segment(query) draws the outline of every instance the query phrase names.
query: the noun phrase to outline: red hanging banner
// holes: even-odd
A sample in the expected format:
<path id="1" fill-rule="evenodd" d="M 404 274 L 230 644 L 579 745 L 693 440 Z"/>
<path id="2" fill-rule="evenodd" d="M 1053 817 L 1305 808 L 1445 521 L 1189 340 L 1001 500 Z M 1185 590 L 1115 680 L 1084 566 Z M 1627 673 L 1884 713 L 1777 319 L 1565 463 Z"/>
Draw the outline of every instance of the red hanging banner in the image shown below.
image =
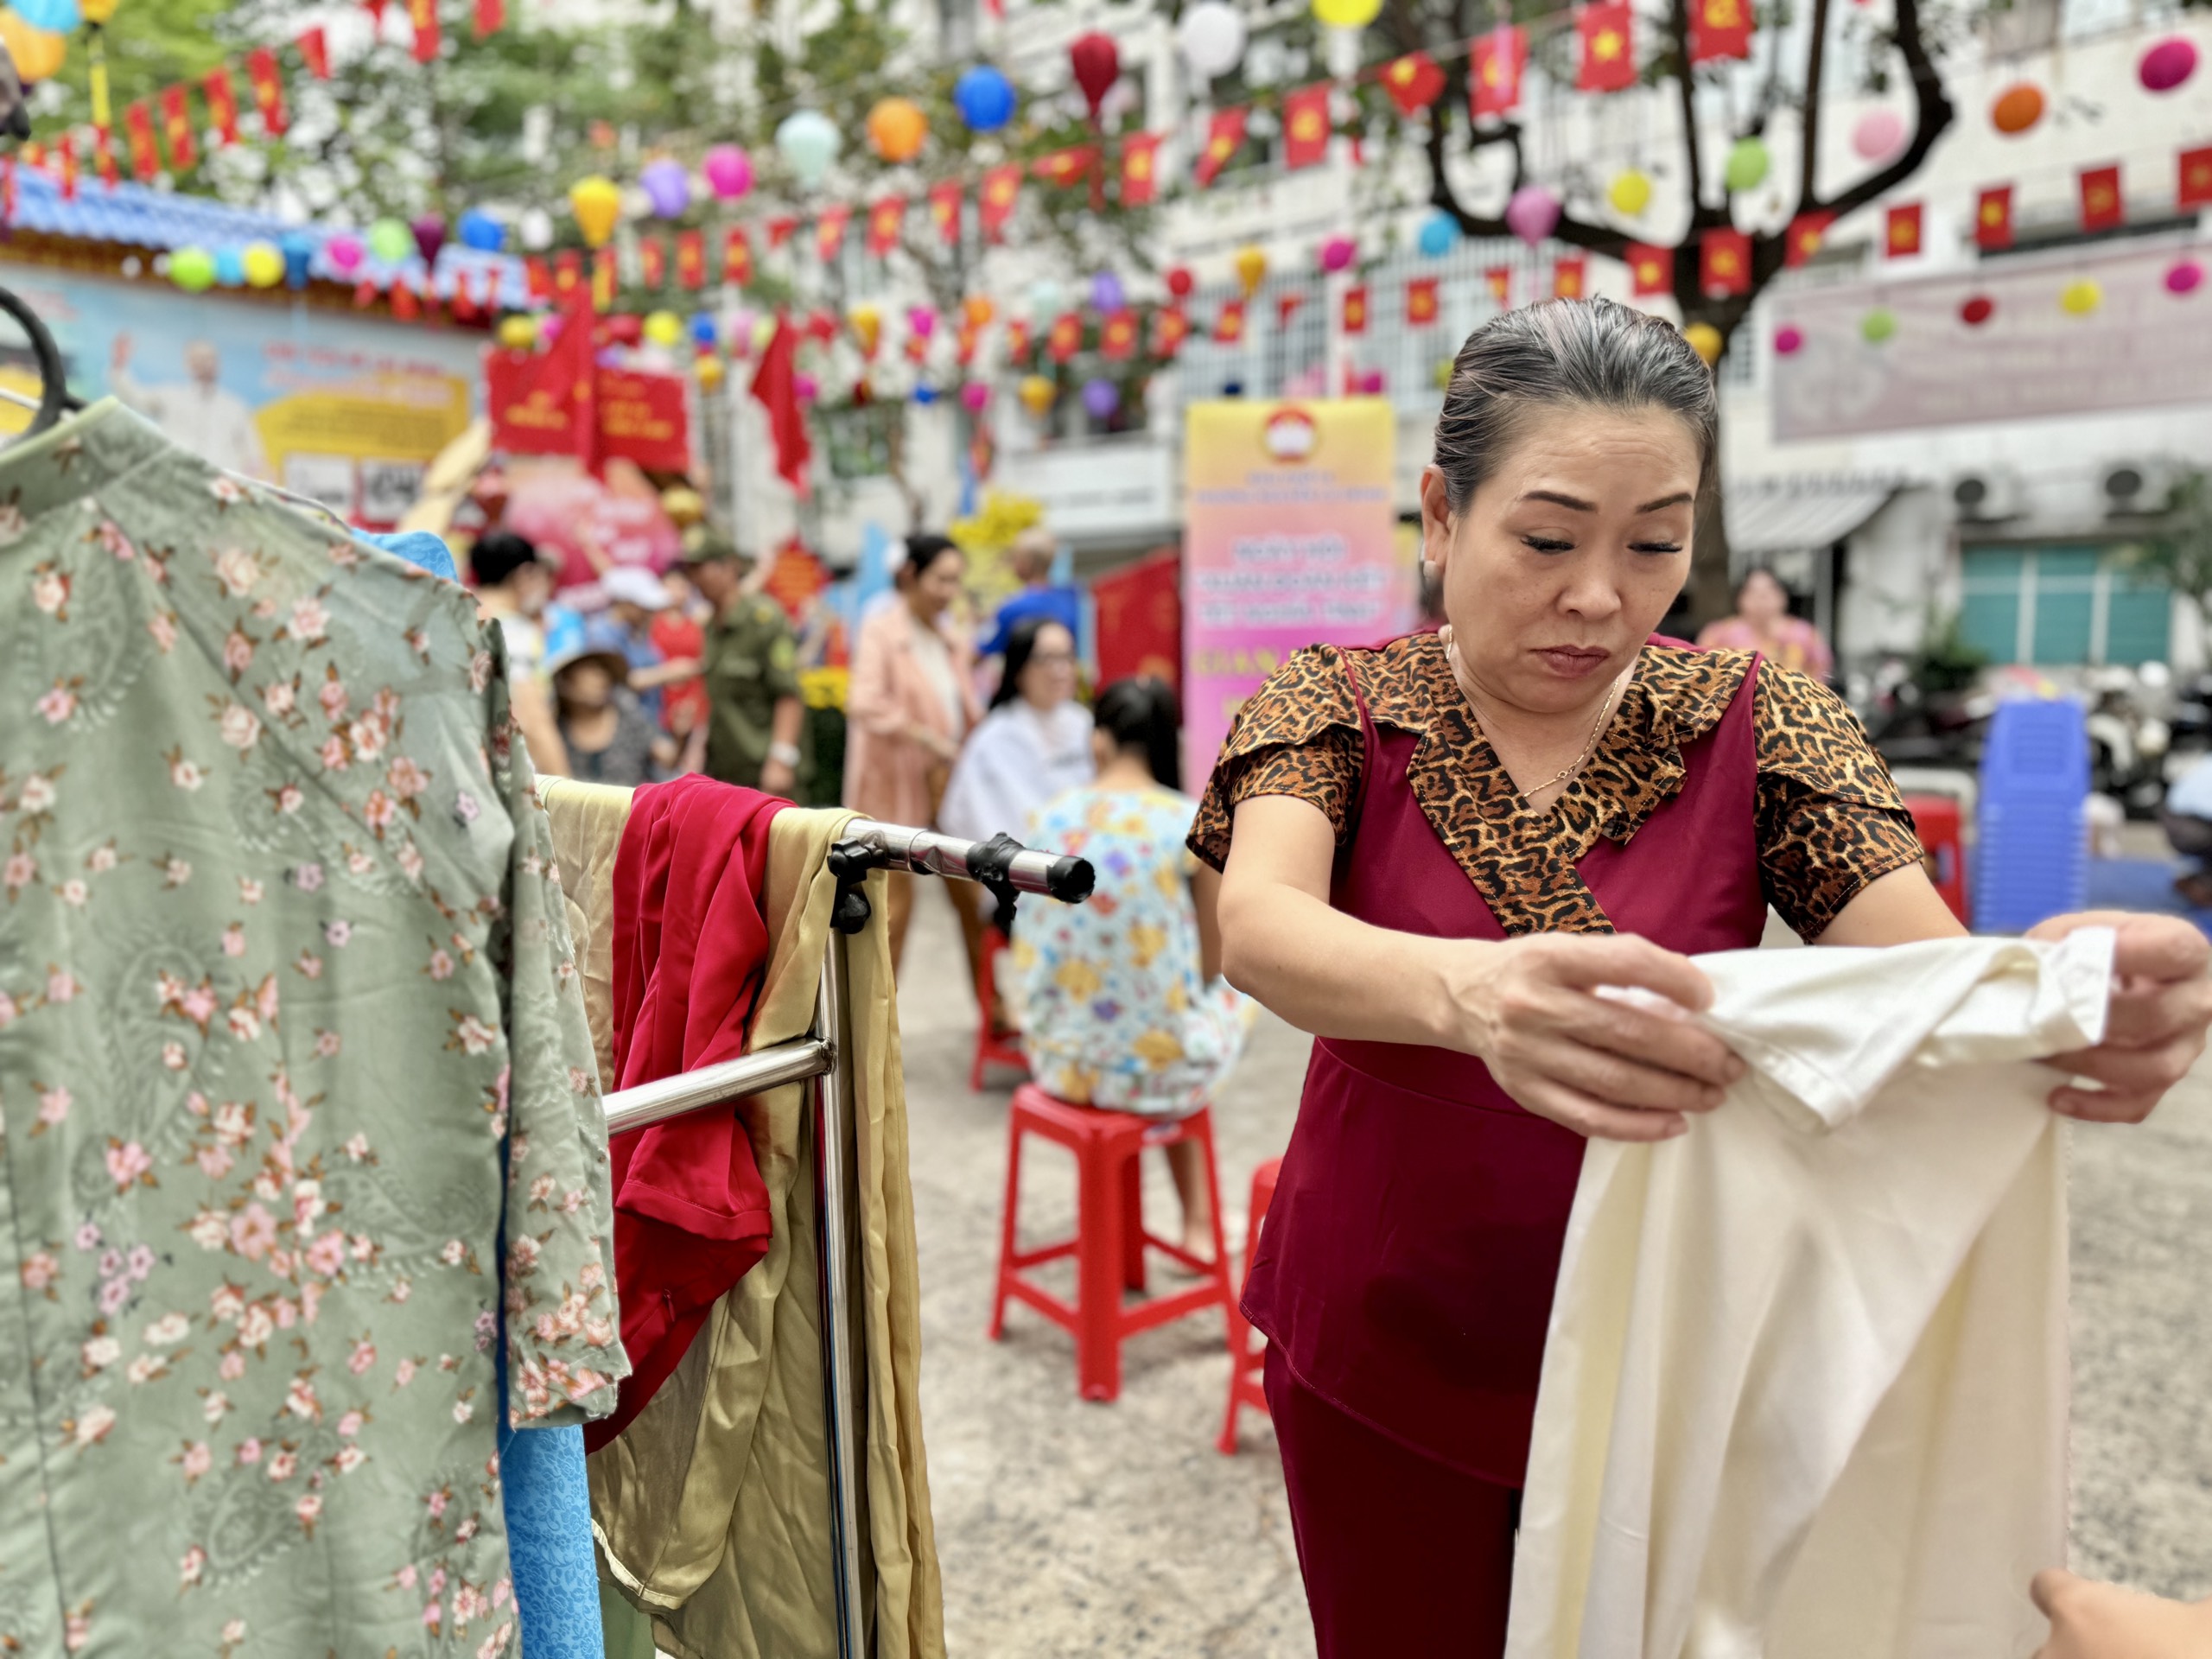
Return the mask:
<path id="1" fill-rule="evenodd" d="M 1923 245 L 1923 207 L 1922 203 L 1915 202 L 1891 207 L 1886 212 L 1884 251 L 1885 257 L 1893 258 L 1914 256 L 1922 252 Z"/>
<path id="2" fill-rule="evenodd" d="M 584 283 L 583 253 L 579 249 L 561 250 L 556 256 L 553 265 L 553 285 L 556 296 L 565 301 L 576 293 Z"/>
<path id="3" fill-rule="evenodd" d="M 650 471 L 687 472 L 692 463 L 688 442 L 686 386 L 680 375 L 600 369 L 595 372 L 593 397 L 596 408 L 595 449 L 600 459 L 622 458 Z"/>
<path id="4" fill-rule="evenodd" d="M 2012 185 L 1986 188 L 1980 191 L 1974 224 L 1974 239 L 1978 247 L 1986 251 L 2003 251 L 2010 248 L 2013 242 Z"/>
<path id="5" fill-rule="evenodd" d="M 1421 276 L 1408 280 L 1406 299 L 1406 321 L 1411 327 L 1424 327 L 1434 324 L 1440 317 L 1439 277 Z"/>
<path id="6" fill-rule="evenodd" d="M 1287 329 L 1297 311 L 1303 306 L 1306 296 L 1302 291 L 1294 290 L 1279 295 L 1276 303 L 1279 329 Z"/>
<path id="7" fill-rule="evenodd" d="M 1054 362 L 1065 363 L 1077 354 L 1082 344 L 1082 321 L 1078 312 L 1065 312 L 1052 321 L 1046 342 L 1047 353 Z"/>
<path id="8" fill-rule="evenodd" d="M 265 46 L 249 51 L 245 60 L 249 84 L 267 137 L 280 137 L 287 130 L 289 124 L 284 99 L 282 73 L 274 51 Z M 328 67 L 326 55 L 322 75 L 327 77 Z M 309 31 L 320 40 L 321 31 Z"/>
<path id="9" fill-rule="evenodd" d="M 1328 108 L 1330 88 L 1326 82 L 1304 87 L 1287 94 L 1283 102 L 1282 120 L 1285 168 L 1294 170 L 1320 163 L 1325 159 L 1332 130 Z"/>
<path id="10" fill-rule="evenodd" d="M 192 129 L 186 92 L 182 85 L 173 85 L 158 94 L 162 115 L 162 134 L 170 170 L 180 173 L 188 171 L 197 163 L 197 148 Z"/>
<path id="11" fill-rule="evenodd" d="M 1554 262 L 1553 293 L 1554 297 L 1579 301 L 1586 296 L 1586 264 L 1584 256 L 1560 257 Z"/>
<path id="12" fill-rule="evenodd" d="M 1020 319 L 1008 320 L 1006 330 L 1006 351 L 1008 362 L 1017 365 L 1026 365 L 1030 357 L 1033 345 L 1032 325 L 1027 321 Z"/>
<path id="13" fill-rule="evenodd" d="M 1517 25 L 1495 29 L 1471 41 L 1469 85 L 1471 115 L 1477 119 L 1509 114 L 1519 105 L 1527 48 L 1525 30 Z"/>
<path id="14" fill-rule="evenodd" d="M 314 79 L 326 80 L 332 77 L 325 28 L 319 25 L 303 31 L 296 39 L 296 44 L 310 74 Z"/>
<path id="15" fill-rule="evenodd" d="M 1174 358 L 1190 334 L 1190 325 L 1187 315 L 1179 307 L 1164 307 L 1154 314 L 1152 350 L 1154 355 L 1163 358 Z"/>
<path id="16" fill-rule="evenodd" d="M 1033 164 L 1033 172 L 1037 178 L 1058 188 L 1065 188 L 1080 182 L 1088 176 L 1098 157 L 1097 147 L 1085 144 L 1064 149 L 1041 158 Z"/>
<path id="17" fill-rule="evenodd" d="M 2177 178 L 2177 206 L 2183 207 L 2212 206 L 2212 145 L 2183 151 L 2178 156 Z"/>
<path id="18" fill-rule="evenodd" d="M 1100 326 L 1099 349 L 1102 357 L 1109 360 L 1124 360 L 1133 356 L 1139 339 L 1139 326 L 1136 315 L 1133 311 L 1125 308 L 1109 314 L 1103 319 Z"/>
<path id="19" fill-rule="evenodd" d="M 1224 301 L 1215 326 L 1212 337 L 1217 343 L 1233 344 L 1242 340 L 1244 334 L 1246 302 L 1239 297 Z"/>
<path id="20" fill-rule="evenodd" d="M 237 103 L 227 68 L 219 67 L 203 77 L 201 84 L 210 118 L 223 144 L 237 143 L 238 138 Z"/>
<path id="21" fill-rule="evenodd" d="M 741 286 L 751 283 L 753 274 L 753 255 L 747 232 L 742 226 L 733 226 L 725 232 L 722 251 L 722 281 Z"/>
<path id="22" fill-rule="evenodd" d="M 824 264 L 834 262 L 842 251 L 853 210 L 849 204 L 835 204 L 823 208 L 816 223 L 816 246 L 817 256 Z"/>
<path id="23" fill-rule="evenodd" d="M 1745 0 L 1691 0 L 1690 57 L 1693 63 L 1725 59 L 1749 59 L 1752 24 Z"/>
<path id="24" fill-rule="evenodd" d="M 956 331 L 956 362 L 964 369 L 972 364 L 979 341 L 981 331 L 978 327 L 963 321 Z"/>
<path id="25" fill-rule="evenodd" d="M 927 202 L 931 221 L 944 245 L 957 248 L 960 239 L 963 191 L 962 182 L 954 179 L 933 186 L 928 193 Z"/>
<path id="26" fill-rule="evenodd" d="M 1666 295 L 1672 292 L 1675 250 L 1669 246 L 1630 243 L 1624 254 L 1631 276 L 1632 297 L 1646 297 Z"/>
<path id="27" fill-rule="evenodd" d="M 868 209 L 865 244 L 868 252 L 880 257 L 887 254 L 898 245 L 906 209 L 906 202 L 902 197 L 888 196 L 878 200 Z"/>
<path id="28" fill-rule="evenodd" d="M 1122 147 L 1120 200 L 1124 208 L 1151 205 L 1157 198 L 1157 153 L 1162 136 L 1156 133 L 1138 133 L 1125 139 Z"/>
<path id="29" fill-rule="evenodd" d="M 419 317 L 421 311 L 420 302 L 415 290 L 404 280 L 394 279 L 388 292 L 391 314 L 397 321 L 414 321 Z"/>
<path id="30" fill-rule="evenodd" d="M 979 214 L 982 231 L 988 240 L 995 243 L 1002 240 L 1004 228 L 1018 204 L 1022 170 L 1017 162 L 993 168 L 983 175 L 979 200 Z"/>
<path id="31" fill-rule="evenodd" d="M 1750 292 L 1751 248 L 1747 234 L 1728 227 L 1704 231 L 1700 240 L 1700 287 L 1704 293 L 1715 297 L 1742 295 Z"/>
<path id="32" fill-rule="evenodd" d="M 1787 267 L 1798 268 L 1806 265 L 1819 250 L 1835 216 L 1832 212 L 1818 211 L 1801 213 L 1793 218 L 1785 233 L 1784 263 Z"/>
<path id="33" fill-rule="evenodd" d="M 1380 79 L 1387 94 L 1402 114 L 1410 116 L 1434 104 L 1445 89 L 1446 80 L 1443 71 L 1426 52 L 1414 51 L 1393 60 L 1382 70 Z"/>
<path id="34" fill-rule="evenodd" d="M 588 316 L 571 308 L 559 336 L 545 352 L 494 348 L 485 353 L 485 406 L 496 448 L 511 453 L 568 454 L 591 463 L 596 429 L 592 328 Z"/>
<path id="35" fill-rule="evenodd" d="M 412 54 L 416 62 L 425 63 L 434 60 L 438 54 L 441 43 L 440 21 L 435 0 L 407 0 L 407 10 L 414 34 Z"/>
<path id="36" fill-rule="evenodd" d="M 1244 143 L 1249 116 L 1249 109 L 1240 107 L 1214 112 L 1210 120 L 1206 141 L 1192 172 L 1195 181 L 1200 188 L 1209 187 Z"/>
<path id="37" fill-rule="evenodd" d="M 12 226 L 15 220 L 17 204 L 17 165 L 16 155 L 10 153 L 0 157 L 0 225 Z"/>
<path id="38" fill-rule="evenodd" d="M 590 288 L 593 308 L 596 311 L 604 314 L 613 309 L 619 285 L 618 262 L 614 248 L 609 245 L 594 251 L 591 264 Z"/>
<path id="39" fill-rule="evenodd" d="M 2082 228 L 2088 232 L 2121 228 L 2126 216 L 2120 168 L 2116 164 L 2081 170 L 2079 179 Z"/>
<path id="40" fill-rule="evenodd" d="M 707 280 L 707 267 L 704 231 L 695 228 L 680 231 L 676 238 L 676 262 L 677 282 L 685 289 L 696 290 L 703 287 Z"/>
<path id="41" fill-rule="evenodd" d="M 1510 307 L 1511 269 L 1507 266 L 1485 268 L 1484 276 L 1485 287 L 1492 301 L 1503 309 Z"/>
<path id="42" fill-rule="evenodd" d="M 105 187 L 111 190 L 120 181 L 120 173 L 113 150 L 111 130 L 108 126 L 95 126 L 94 152 L 97 169 Z"/>
<path id="43" fill-rule="evenodd" d="M 76 138 L 74 133 L 65 133 L 59 143 L 58 150 L 60 194 L 63 200 L 75 200 L 79 194 L 79 159 Z"/>
<path id="44" fill-rule="evenodd" d="M 477 38 L 481 39 L 503 29 L 505 22 L 505 0 L 474 0 L 474 30 Z"/>
<path id="45" fill-rule="evenodd" d="M 1632 7 L 1624 0 L 1607 0 L 1607 3 L 1586 4 L 1577 16 L 1576 25 L 1581 49 L 1576 89 L 1586 92 L 1612 92 L 1624 90 L 1635 85 L 1637 72 L 1633 48 Z"/>
<path id="46" fill-rule="evenodd" d="M 540 256 L 526 256 L 524 262 L 527 298 L 533 302 L 548 301 L 553 296 L 553 280 L 550 268 L 546 260 Z"/>
<path id="47" fill-rule="evenodd" d="M 768 247 L 772 251 L 782 248 L 794 235 L 798 225 L 797 218 L 790 216 L 780 216 L 766 220 L 766 225 Z"/>
<path id="48" fill-rule="evenodd" d="M 658 289 L 665 284 L 667 275 L 667 246 L 659 237 L 647 236 L 639 238 L 638 245 L 641 283 L 647 289 Z"/>
<path id="49" fill-rule="evenodd" d="M 1347 288 L 1344 294 L 1341 308 L 1341 329 L 1345 335 L 1364 334 L 1368 326 L 1369 289 L 1363 283 Z"/>

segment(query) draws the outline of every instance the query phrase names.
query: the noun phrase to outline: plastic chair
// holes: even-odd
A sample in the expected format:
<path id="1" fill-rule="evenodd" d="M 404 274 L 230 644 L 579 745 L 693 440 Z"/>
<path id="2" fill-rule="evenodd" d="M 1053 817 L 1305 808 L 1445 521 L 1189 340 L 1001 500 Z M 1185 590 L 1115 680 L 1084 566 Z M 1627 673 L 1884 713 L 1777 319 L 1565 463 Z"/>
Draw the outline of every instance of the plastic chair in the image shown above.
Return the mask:
<path id="1" fill-rule="evenodd" d="M 1961 924 L 1971 925 L 1961 805 L 1958 799 L 1944 795 L 1906 794 L 1904 803 L 1914 819 L 1916 834 L 1933 866 L 1931 881 Z"/>
<path id="2" fill-rule="evenodd" d="M 2075 701 L 2016 699 L 1999 704 L 1991 723 L 1981 767 L 1974 891 L 1974 912 L 1983 931 L 2017 934 L 2054 915 L 2081 909 L 2087 895 L 2088 861 L 2083 810 L 2090 784 L 2090 757 L 2083 708 Z"/>
<path id="3" fill-rule="evenodd" d="M 1226 1415 L 1217 1448 L 1224 1455 L 1235 1455 L 1238 1448 L 1237 1428 L 1241 1408 L 1249 1405 L 1266 1414 L 1269 1409 L 1261 1379 L 1264 1363 L 1264 1349 L 1255 1346 L 1251 1328 L 1234 1300 L 1229 1304 L 1230 1372 Z M 1266 1160 L 1255 1172 L 1251 1189 L 1242 1284 L 1248 1283 L 1262 1223 L 1274 1192 L 1282 1159 Z"/>

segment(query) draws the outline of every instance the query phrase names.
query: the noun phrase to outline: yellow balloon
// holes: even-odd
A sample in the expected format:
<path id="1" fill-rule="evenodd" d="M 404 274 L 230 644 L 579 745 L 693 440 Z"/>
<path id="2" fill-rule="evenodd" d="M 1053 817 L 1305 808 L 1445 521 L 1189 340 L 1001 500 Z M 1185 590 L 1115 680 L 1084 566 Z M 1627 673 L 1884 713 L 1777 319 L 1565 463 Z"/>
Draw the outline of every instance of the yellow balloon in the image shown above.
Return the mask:
<path id="1" fill-rule="evenodd" d="M 1379 14 L 1382 0 L 1313 0 L 1313 13 L 1320 22 L 1332 27 L 1357 29 L 1365 27 Z"/>
<path id="2" fill-rule="evenodd" d="M 569 190 L 570 204 L 578 226 L 588 245 L 594 249 L 603 246 L 611 238 L 619 218 L 621 202 L 620 192 L 612 181 L 596 174 L 578 181 Z"/>
<path id="3" fill-rule="evenodd" d="M 48 79 L 60 70 L 67 56 L 67 41 L 64 35 L 32 27 L 13 10 L 0 10 L 0 44 L 3 42 L 21 79 L 27 83 Z"/>
<path id="4" fill-rule="evenodd" d="M 2069 283 L 2061 294 L 2060 303 L 2063 309 L 2073 315 L 2087 315 L 2097 310 L 2101 305 L 2103 296 L 2101 284 L 2093 279 L 2082 278 Z"/>
<path id="5" fill-rule="evenodd" d="M 911 161 L 921 150 L 928 131 L 927 118 L 919 106 L 906 98 L 888 97 L 879 100 L 872 108 L 865 122 L 868 141 L 883 160 L 895 164 Z"/>
<path id="6" fill-rule="evenodd" d="M 673 312 L 663 309 L 649 313 L 643 321 L 642 330 L 644 337 L 653 344 L 665 347 L 673 347 L 682 340 L 684 335 L 683 320 Z"/>
<path id="7" fill-rule="evenodd" d="M 1264 280 L 1268 268 L 1268 261 L 1264 251 L 1256 245 L 1248 245 L 1238 252 L 1235 259 L 1235 269 L 1248 300 L 1255 295 Z"/>
<path id="8" fill-rule="evenodd" d="M 242 263 L 247 282 L 252 287 L 264 289 L 275 287 L 285 277 L 285 262 L 280 249 L 266 241 L 257 241 L 246 245 L 242 252 Z"/>
<path id="9" fill-rule="evenodd" d="M 663 512 L 680 531 L 702 521 L 706 517 L 706 507 L 703 499 L 696 491 L 683 486 L 674 486 L 662 492 L 659 500 Z"/>
<path id="10" fill-rule="evenodd" d="M 1041 375 L 1032 374 L 1024 378 L 1019 385 L 1019 396 L 1023 404 L 1033 416 L 1041 417 L 1050 410 L 1056 399 L 1057 390 L 1052 380 Z"/>
<path id="11" fill-rule="evenodd" d="M 1612 207 L 1619 213 L 1630 217 L 1640 215 L 1649 206 L 1653 188 L 1649 176 L 1637 169 L 1629 169 L 1617 175 L 1609 187 L 1609 199 Z"/>
<path id="12" fill-rule="evenodd" d="M 1683 337 L 1709 367 L 1716 364 L 1723 348 L 1724 341 L 1719 331 L 1712 325 L 1702 322 L 1693 322 L 1682 330 Z"/>
<path id="13" fill-rule="evenodd" d="M 719 357 L 710 354 L 702 354 L 695 362 L 695 373 L 702 391 L 711 392 L 720 388 L 725 377 L 725 365 Z"/>
<path id="14" fill-rule="evenodd" d="M 528 349 L 535 344 L 538 333 L 537 320 L 529 315 L 516 314 L 502 319 L 498 327 L 497 338 L 503 346 L 518 350 Z"/>
<path id="15" fill-rule="evenodd" d="M 111 21 L 117 9 L 118 0 L 80 0 L 79 11 L 84 22 L 97 25 L 103 25 Z"/>

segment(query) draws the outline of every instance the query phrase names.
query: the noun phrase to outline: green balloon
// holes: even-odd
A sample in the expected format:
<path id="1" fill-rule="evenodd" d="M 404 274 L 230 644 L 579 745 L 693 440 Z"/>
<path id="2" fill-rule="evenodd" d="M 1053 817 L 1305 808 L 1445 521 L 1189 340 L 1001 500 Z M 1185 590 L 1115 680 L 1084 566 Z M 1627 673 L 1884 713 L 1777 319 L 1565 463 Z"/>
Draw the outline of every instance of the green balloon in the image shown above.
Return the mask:
<path id="1" fill-rule="evenodd" d="M 1897 321 L 1894 313 L 1887 308 L 1878 308 L 1867 313 L 1862 320 L 1860 326 L 1861 337 L 1870 344 L 1880 344 L 1891 339 L 1897 333 Z"/>
<path id="2" fill-rule="evenodd" d="M 207 250 L 196 246 L 187 246 L 172 251 L 169 260 L 168 274 L 174 283 L 181 289 L 197 294 L 213 285 L 216 274 L 213 257 Z"/>
<path id="3" fill-rule="evenodd" d="M 385 218 L 375 220 L 369 228 L 365 240 L 370 251 L 377 259 L 388 264 L 399 264 L 416 251 L 416 239 L 407 226 L 397 219 Z"/>
<path id="4" fill-rule="evenodd" d="M 1725 181 L 1730 191 L 1745 192 L 1755 188 L 1766 178 L 1770 166 L 1770 152 L 1764 141 L 1757 136 L 1748 136 L 1738 140 L 1732 149 L 1726 162 Z"/>

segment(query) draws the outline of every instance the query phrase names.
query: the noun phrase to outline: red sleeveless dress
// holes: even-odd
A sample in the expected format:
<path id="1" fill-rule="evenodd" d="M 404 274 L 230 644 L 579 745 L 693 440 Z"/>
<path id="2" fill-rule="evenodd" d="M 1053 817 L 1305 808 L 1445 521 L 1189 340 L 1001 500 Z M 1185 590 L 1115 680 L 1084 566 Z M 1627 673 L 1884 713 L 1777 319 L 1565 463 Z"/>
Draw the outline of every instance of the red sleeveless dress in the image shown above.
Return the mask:
<path id="1" fill-rule="evenodd" d="M 1515 1104 L 1477 1059 L 1422 1046 L 1328 1039 L 1316 1041 L 1297 1121 L 1243 1300 L 1245 1315 L 1270 1338 L 1268 1374 L 1301 1557 L 1323 1656 L 1501 1652 L 1510 1568 L 1510 1502 L 1522 1479 L 1554 1285 L 1581 1161 L 1583 1137 Z M 1615 927 L 1686 955 L 1757 944 L 1766 919 L 1756 830 L 1755 663 L 1715 727 L 1682 748 L 1684 782 L 1623 844 L 1599 838 L 1574 868 Z M 1418 734 L 1378 726 L 1360 695 L 1364 760 L 1354 827 L 1337 865 L 1333 906 L 1380 927 L 1431 937 L 1502 940 L 1505 930 L 1425 817 L 1407 776 Z M 1365 652 L 1344 653 L 1356 688 Z"/>

